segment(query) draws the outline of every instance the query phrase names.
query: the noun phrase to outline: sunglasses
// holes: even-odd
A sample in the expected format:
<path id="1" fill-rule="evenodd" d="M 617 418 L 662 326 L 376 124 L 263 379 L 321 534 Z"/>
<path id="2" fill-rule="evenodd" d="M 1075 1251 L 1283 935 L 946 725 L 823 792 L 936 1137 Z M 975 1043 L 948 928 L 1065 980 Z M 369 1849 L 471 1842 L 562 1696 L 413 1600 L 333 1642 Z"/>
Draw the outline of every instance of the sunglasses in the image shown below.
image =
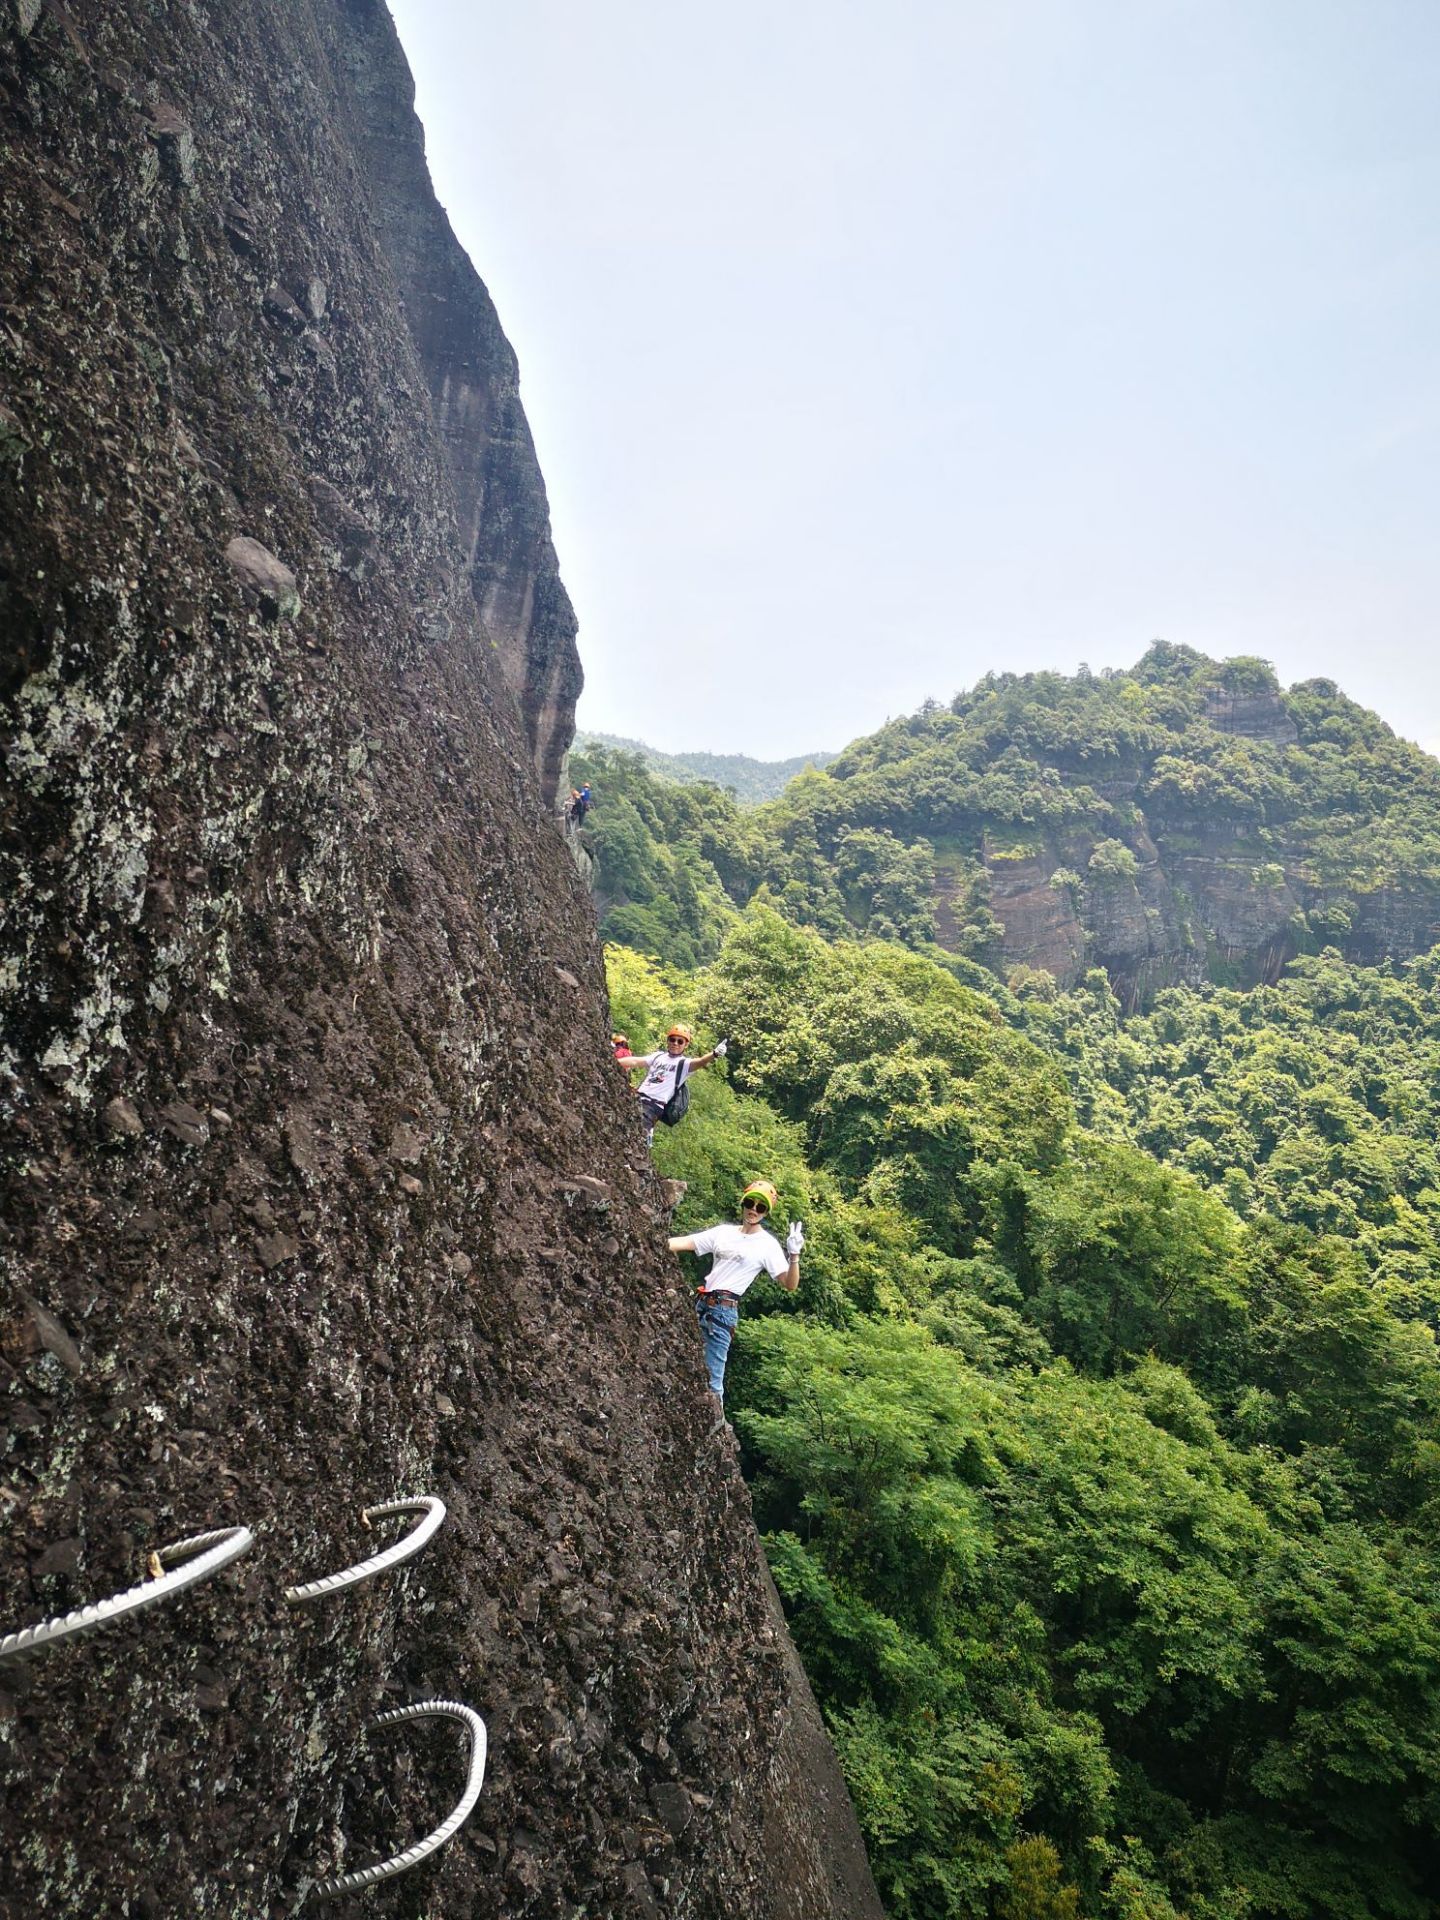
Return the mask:
<path id="1" fill-rule="evenodd" d="M 667 1045 L 685 1045 L 686 1043 L 684 1036 L 676 1035 L 667 1035 Z"/>
<path id="2" fill-rule="evenodd" d="M 746 1198 L 741 1201 L 742 1210 L 752 1210 L 763 1216 L 767 1215 L 769 1210 L 768 1203 L 760 1199 Z"/>

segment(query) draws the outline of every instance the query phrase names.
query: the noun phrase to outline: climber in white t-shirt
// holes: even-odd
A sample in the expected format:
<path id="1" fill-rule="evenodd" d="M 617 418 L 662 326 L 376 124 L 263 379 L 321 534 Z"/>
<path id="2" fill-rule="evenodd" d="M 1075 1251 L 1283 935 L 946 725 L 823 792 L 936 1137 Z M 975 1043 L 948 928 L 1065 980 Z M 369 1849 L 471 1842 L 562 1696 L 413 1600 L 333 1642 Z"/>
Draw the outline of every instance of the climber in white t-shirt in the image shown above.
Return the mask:
<path id="1" fill-rule="evenodd" d="M 779 1201 L 775 1187 L 767 1180 L 753 1180 L 741 1195 L 741 1223 L 722 1223 L 696 1234 L 669 1238 L 669 1250 L 712 1255 L 711 1269 L 697 1293 L 696 1308 L 704 1343 L 709 1383 L 719 1413 L 723 1406 L 724 1376 L 729 1347 L 739 1318 L 739 1300 L 763 1271 L 786 1291 L 795 1292 L 800 1280 L 800 1254 L 804 1245 L 803 1225 L 798 1219 L 790 1224 L 783 1248 L 763 1224 Z"/>
<path id="2" fill-rule="evenodd" d="M 688 1027 L 676 1024 L 668 1031 L 664 1050 L 644 1055 L 617 1053 L 616 1062 L 628 1071 L 638 1066 L 644 1066 L 647 1073 L 638 1088 L 641 1113 L 646 1125 L 647 1142 L 652 1141 L 655 1125 L 666 1116 L 667 1109 L 671 1109 L 672 1117 L 667 1123 L 673 1124 L 682 1116 L 689 1097 L 683 1101 L 679 1113 L 670 1108 L 672 1101 L 683 1089 L 690 1073 L 725 1055 L 727 1043 L 722 1039 L 708 1052 L 691 1058 L 685 1054 L 692 1037 Z"/>

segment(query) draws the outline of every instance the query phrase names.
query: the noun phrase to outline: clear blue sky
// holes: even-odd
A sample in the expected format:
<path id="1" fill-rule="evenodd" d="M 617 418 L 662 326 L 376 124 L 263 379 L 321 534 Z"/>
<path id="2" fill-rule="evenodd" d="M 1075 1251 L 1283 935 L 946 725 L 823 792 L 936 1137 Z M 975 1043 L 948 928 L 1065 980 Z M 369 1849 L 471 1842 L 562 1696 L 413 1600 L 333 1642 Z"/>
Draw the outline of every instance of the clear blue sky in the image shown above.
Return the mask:
<path id="1" fill-rule="evenodd" d="M 1287 681 L 1325 673 L 1432 750 L 1440 745 L 1440 12 L 1433 0 L 750 0 L 710 8 L 631 0 L 390 0 L 414 70 L 435 185 L 515 344 L 588 673 L 581 725 L 643 736 L 657 746 L 785 754 L 832 746 L 992 670 L 1130 664 L 1156 634 L 1215 653 L 1261 653 Z"/>

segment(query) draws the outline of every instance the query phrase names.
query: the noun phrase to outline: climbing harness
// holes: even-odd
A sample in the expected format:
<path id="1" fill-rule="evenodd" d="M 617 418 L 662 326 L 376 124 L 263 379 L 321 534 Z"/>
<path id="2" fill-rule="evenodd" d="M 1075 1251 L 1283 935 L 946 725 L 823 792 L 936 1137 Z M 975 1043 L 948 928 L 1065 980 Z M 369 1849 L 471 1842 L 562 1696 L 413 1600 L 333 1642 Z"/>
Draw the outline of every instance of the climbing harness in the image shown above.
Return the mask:
<path id="1" fill-rule="evenodd" d="M 372 1866 L 321 1882 L 315 1888 L 316 1895 L 323 1897 L 362 1889 L 408 1870 L 444 1846 L 467 1819 L 481 1792 L 485 1772 L 488 1744 L 485 1723 L 472 1708 L 451 1700 L 431 1700 L 388 1711 L 369 1724 L 372 1730 L 415 1719 L 442 1717 L 458 1720 L 470 1731 L 470 1748 L 466 1786 L 457 1805 L 443 1823 L 423 1839 L 403 1851 Z"/>
<path id="2" fill-rule="evenodd" d="M 284 1589 L 284 1599 L 291 1603 L 307 1601 L 362 1582 L 410 1558 L 421 1550 L 444 1522 L 447 1510 L 443 1502 L 434 1496 L 421 1496 L 413 1499 L 399 1499 L 362 1510 L 362 1519 L 367 1526 L 376 1519 L 396 1514 L 418 1512 L 425 1516 L 410 1532 L 382 1552 L 331 1575 Z"/>
<path id="3" fill-rule="evenodd" d="M 185 1562 L 121 1593 L 94 1604 L 5 1636 L 0 1642 L 0 1661 L 79 1635 L 197 1584 L 244 1553 L 254 1543 L 254 1534 L 245 1526 L 233 1526 L 191 1536 L 157 1550 L 152 1563 L 161 1570 L 177 1560 Z"/>

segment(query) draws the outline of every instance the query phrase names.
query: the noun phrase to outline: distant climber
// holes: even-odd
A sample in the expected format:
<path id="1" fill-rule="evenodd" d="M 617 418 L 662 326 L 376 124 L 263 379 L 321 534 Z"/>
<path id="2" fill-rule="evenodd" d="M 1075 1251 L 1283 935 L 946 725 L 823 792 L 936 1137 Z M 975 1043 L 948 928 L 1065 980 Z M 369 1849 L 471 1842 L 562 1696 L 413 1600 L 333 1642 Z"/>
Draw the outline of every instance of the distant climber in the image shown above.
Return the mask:
<path id="1" fill-rule="evenodd" d="M 628 1036 L 620 1032 L 612 1032 L 611 1038 L 612 1054 L 618 1064 L 632 1058 L 630 1043 Z"/>
<path id="2" fill-rule="evenodd" d="M 577 828 L 583 825 L 586 817 L 593 804 L 593 798 L 589 784 L 587 783 L 578 789 L 572 789 L 568 813 L 568 818 Z"/>
<path id="3" fill-rule="evenodd" d="M 690 1028 L 677 1024 L 669 1029 L 664 1050 L 645 1055 L 616 1055 L 619 1064 L 628 1071 L 642 1065 L 647 1071 L 637 1090 L 648 1141 L 652 1141 L 656 1124 L 674 1125 L 683 1119 L 688 1108 L 688 1080 L 690 1073 L 725 1055 L 728 1043 L 722 1039 L 708 1052 L 691 1058 L 684 1053 L 692 1038 Z"/>
<path id="4" fill-rule="evenodd" d="M 717 1414 L 723 1422 L 724 1377 L 729 1348 L 738 1322 L 740 1298 L 763 1270 L 783 1289 L 794 1293 L 800 1280 L 800 1254 L 805 1244 L 802 1221 L 791 1221 L 783 1248 L 763 1223 L 778 1204 L 778 1192 L 768 1180 L 751 1180 L 740 1198 L 740 1224 L 721 1223 L 700 1233 L 669 1238 L 670 1251 L 713 1255 L 710 1270 L 696 1297 L 696 1311 L 703 1339 L 710 1390 L 715 1400 Z"/>

